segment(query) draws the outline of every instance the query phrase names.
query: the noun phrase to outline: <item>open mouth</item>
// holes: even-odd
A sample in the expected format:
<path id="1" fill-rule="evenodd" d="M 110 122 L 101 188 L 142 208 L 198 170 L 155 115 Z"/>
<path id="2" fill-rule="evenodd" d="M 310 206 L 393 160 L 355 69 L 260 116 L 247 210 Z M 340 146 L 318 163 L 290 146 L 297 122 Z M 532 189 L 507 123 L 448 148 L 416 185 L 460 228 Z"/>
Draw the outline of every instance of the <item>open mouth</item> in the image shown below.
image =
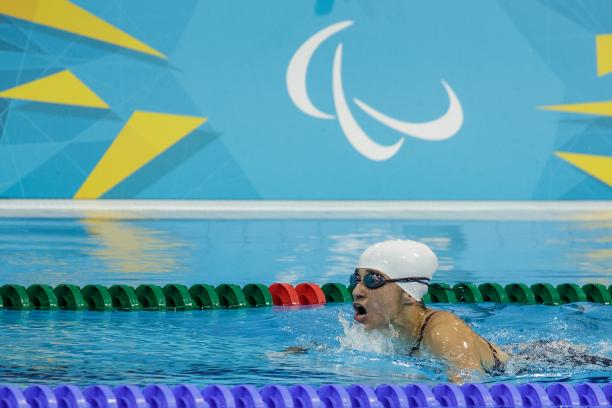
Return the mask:
<path id="1" fill-rule="evenodd" d="M 358 303 L 353 303 L 353 308 L 355 313 L 354 315 L 354 319 L 358 322 L 362 323 L 365 319 L 367 315 L 367 310 L 362 304 Z"/>

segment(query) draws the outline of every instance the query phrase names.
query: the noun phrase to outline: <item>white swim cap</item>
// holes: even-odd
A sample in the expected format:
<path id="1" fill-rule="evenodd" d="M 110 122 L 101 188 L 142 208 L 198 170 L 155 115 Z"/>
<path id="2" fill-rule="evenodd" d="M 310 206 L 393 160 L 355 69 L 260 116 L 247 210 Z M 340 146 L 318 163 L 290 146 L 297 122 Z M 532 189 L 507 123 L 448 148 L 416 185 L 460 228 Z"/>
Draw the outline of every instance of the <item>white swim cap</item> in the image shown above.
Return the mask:
<path id="1" fill-rule="evenodd" d="M 431 279 L 438 266 L 438 259 L 431 249 L 426 245 L 415 241 L 407 240 L 388 240 L 373 245 L 367 248 L 360 257 L 358 263 L 358 268 L 376 269 L 384 273 L 393 279 L 417 277 L 422 277 Z M 418 282 L 396 282 L 402 289 L 416 299 L 421 300 L 428 290 L 428 286 Z"/>

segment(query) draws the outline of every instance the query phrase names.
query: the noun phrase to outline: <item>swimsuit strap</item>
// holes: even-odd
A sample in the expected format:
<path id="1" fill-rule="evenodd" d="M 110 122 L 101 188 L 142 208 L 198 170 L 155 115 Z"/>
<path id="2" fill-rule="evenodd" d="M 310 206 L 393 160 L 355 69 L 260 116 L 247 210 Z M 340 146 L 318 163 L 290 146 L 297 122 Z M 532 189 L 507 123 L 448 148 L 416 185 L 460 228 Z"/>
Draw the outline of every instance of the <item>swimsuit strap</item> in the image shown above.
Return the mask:
<path id="1" fill-rule="evenodd" d="M 417 351 L 420 349 L 420 345 L 422 341 L 424 334 L 425 329 L 431 317 L 436 313 L 438 312 L 435 311 L 431 313 L 425 318 L 425 319 L 420 329 L 420 331 L 417 340 L 415 344 L 412 348 L 409 354 L 411 356 Z"/>
<path id="2" fill-rule="evenodd" d="M 504 366 L 503 362 L 500 360 L 497 354 L 497 351 L 488 340 L 485 339 L 485 341 L 488 345 L 492 353 L 494 360 L 494 364 L 492 368 L 491 367 L 491 371 L 498 371 L 503 370 Z"/>

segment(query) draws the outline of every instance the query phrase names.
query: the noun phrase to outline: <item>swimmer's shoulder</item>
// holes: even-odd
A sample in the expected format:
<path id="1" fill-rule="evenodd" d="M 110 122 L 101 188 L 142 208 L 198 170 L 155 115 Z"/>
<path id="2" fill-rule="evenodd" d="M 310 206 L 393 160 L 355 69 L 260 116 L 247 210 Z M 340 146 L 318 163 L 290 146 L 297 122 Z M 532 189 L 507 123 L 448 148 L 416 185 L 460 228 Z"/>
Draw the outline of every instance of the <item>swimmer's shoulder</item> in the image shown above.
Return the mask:
<path id="1" fill-rule="evenodd" d="M 435 313 L 430 320 L 431 335 L 437 336 L 446 335 L 452 335 L 458 338 L 457 335 L 464 335 L 461 337 L 474 340 L 479 339 L 476 343 L 480 346 L 486 346 L 485 349 L 489 350 L 489 343 L 493 347 L 503 360 L 507 360 L 508 355 L 496 345 L 486 340 L 477 333 L 465 322 L 461 318 L 450 312 L 444 311 L 435 311 Z"/>
<path id="2" fill-rule="evenodd" d="M 471 330 L 464 321 L 452 313 L 444 311 L 435 311 L 435 313 L 430 319 L 428 326 L 423 335 L 423 344 L 428 352 L 447 361 L 455 370 L 482 371 L 480 356 L 477 349 L 473 346 Z"/>
<path id="3" fill-rule="evenodd" d="M 423 342 L 429 349 L 438 351 L 443 353 L 459 346 L 463 349 L 466 339 L 470 345 L 472 336 L 476 335 L 468 325 L 460 318 L 451 312 L 437 310 L 433 312 L 423 333 Z"/>
<path id="4" fill-rule="evenodd" d="M 432 310 L 430 316 L 427 326 L 424 332 L 424 338 L 430 335 L 440 335 L 449 332 L 454 332 L 466 330 L 471 330 L 467 324 L 460 318 L 451 312 L 440 310 Z"/>
<path id="5" fill-rule="evenodd" d="M 474 331 L 470 326 L 457 316 L 449 312 L 441 311 L 442 315 L 436 322 L 435 335 L 440 336 L 447 336 L 453 338 L 450 342 L 467 349 L 471 349 L 471 354 L 478 356 L 484 368 L 490 368 L 496 365 L 495 357 L 502 363 L 506 363 L 509 359 L 509 355 L 497 345 L 487 340 Z M 469 355 L 470 351 L 466 350 Z"/>
<path id="6" fill-rule="evenodd" d="M 505 363 L 509 358 L 508 354 L 473 331 L 471 327 L 455 314 L 445 311 L 436 311 L 431 317 L 423 336 L 423 342 L 429 351 L 447 360 L 457 367 L 463 369 L 483 371 L 496 366 L 495 359 L 492 353 L 492 347 L 501 363 Z"/>

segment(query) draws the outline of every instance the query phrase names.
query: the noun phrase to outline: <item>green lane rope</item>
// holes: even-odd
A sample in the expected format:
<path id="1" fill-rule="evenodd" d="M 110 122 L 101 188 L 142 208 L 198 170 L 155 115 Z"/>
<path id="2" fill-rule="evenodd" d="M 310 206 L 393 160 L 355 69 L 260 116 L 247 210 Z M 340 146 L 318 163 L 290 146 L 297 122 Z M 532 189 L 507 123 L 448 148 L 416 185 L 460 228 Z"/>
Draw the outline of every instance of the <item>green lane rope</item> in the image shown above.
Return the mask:
<path id="1" fill-rule="evenodd" d="M 113 310 L 113 306 L 111 294 L 107 288 L 101 285 L 86 285 L 81 291 L 84 299 L 88 306 L 88 310 L 103 311 L 108 311 Z"/>
<path id="2" fill-rule="evenodd" d="M 324 293 L 327 303 L 337 303 L 352 302 L 352 296 L 347 287 L 340 283 L 326 283 L 321 287 Z"/>
<path id="3" fill-rule="evenodd" d="M 24 310 L 28 310 L 32 307 L 31 302 L 24 287 L 19 285 L 8 284 L 0 287 L 0 295 L 4 308 Z"/>
<path id="4" fill-rule="evenodd" d="M 78 311 L 81 310 L 86 310 L 87 306 L 83 297 L 81 290 L 78 286 L 70 284 L 60 284 L 53 290 L 57 298 L 57 303 L 61 309 L 72 310 Z"/>
<path id="5" fill-rule="evenodd" d="M 561 299 L 559 294 L 555 287 L 550 284 L 546 283 L 538 283 L 530 286 L 530 288 L 534 295 L 536 303 L 540 303 L 548 305 L 557 305 L 561 304 Z"/>
<path id="6" fill-rule="evenodd" d="M 59 308 L 57 296 L 56 296 L 52 287 L 48 285 L 33 284 L 27 288 L 26 293 L 29 299 L 31 304 L 34 309 L 55 310 Z"/>
<path id="7" fill-rule="evenodd" d="M 166 298 L 162 288 L 157 285 L 151 284 L 143 284 L 138 286 L 135 291 L 137 299 L 141 306 L 143 310 L 155 310 L 157 311 L 166 310 Z"/>
<path id="8" fill-rule="evenodd" d="M 128 285 L 114 285 L 109 288 L 109 292 L 111 296 L 113 308 L 120 310 L 127 311 L 131 311 L 140 310 L 141 307 L 136 294 L 134 288 Z"/>
<path id="9" fill-rule="evenodd" d="M 168 308 L 175 308 L 178 310 L 191 310 L 194 308 L 193 304 L 193 300 L 189 294 L 188 289 L 185 285 L 177 284 L 169 284 L 163 287 L 163 293 L 166 299 L 166 304 Z"/>
<path id="10" fill-rule="evenodd" d="M 189 292 L 193 300 L 195 308 L 204 310 L 211 309 L 216 309 L 221 307 L 220 301 L 216 291 L 212 285 L 206 284 L 196 284 L 190 287 Z"/>
<path id="11" fill-rule="evenodd" d="M 453 291 L 448 284 L 442 283 L 437 283 L 429 286 L 428 294 L 431 301 L 425 300 L 425 304 L 430 302 L 435 303 L 458 303 L 458 301 L 454 291 Z"/>
<path id="12" fill-rule="evenodd" d="M 484 302 L 505 303 L 509 303 L 509 299 L 507 294 L 504 288 L 500 285 L 496 283 L 485 283 L 478 286 L 479 291 L 482 295 Z"/>
<path id="13" fill-rule="evenodd" d="M 536 304 L 536 301 L 533 293 L 530 288 L 526 285 L 522 283 L 513 283 L 505 286 L 504 290 L 505 290 L 511 303 Z"/>
<path id="14" fill-rule="evenodd" d="M 583 302 L 587 302 L 587 297 L 583 289 L 579 285 L 571 283 L 563 284 L 557 286 L 557 290 L 559 294 L 561 302 L 566 303 Z"/>
<path id="15" fill-rule="evenodd" d="M 221 284 L 215 289 L 220 301 L 221 307 L 233 309 L 238 308 L 243 308 L 248 307 L 248 304 L 244 294 L 239 286 L 234 284 Z"/>
<path id="16" fill-rule="evenodd" d="M 270 292 L 266 286 L 262 284 L 247 284 L 242 290 L 245 297 L 247 303 L 252 307 L 258 307 L 271 306 L 273 302 Z"/>
<path id="17" fill-rule="evenodd" d="M 453 291 L 456 296 L 458 301 L 464 303 L 480 303 L 484 301 L 483 296 L 479 289 L 475 284 L 469 283 L 460 283 L 453 286 Z"/>
<path id="18" fill-rule="evenodd" d="M 233 284 L 221 284 L 216 287 L 208 284 L 195 284 L 190 287 L 180 284 L 168 284 L 163 287 L 153 284 L 141 284 L 136 288 L 123 284 L 107 287 L 96 284 L 85 285 L 82 289 L 72 284 L 60 284 L 54 288 L 49 285 L 33 284 L 27 288 L 16 284 L 6 284 L 0 287 L 0 309 L 31 310 L 75 310 L 109 311 L 116 310 L 126 311 L 203 310 L 225 308 L 232 309 L 252 307 L 270 307 L 273 303 L 273 298 L 268 286 L 262 284 L 252 283 L 243 287 Z M 578 302 L 587 302 L 612 305 L 612 285 L 606 286 L 600 283 L 591 283 L 580 286 L 574 283 L 566 283 L 555 286 L 547 283 L 537 283 L 530 286 L 522 283 L 513 283 L 503 286 L 497 283 L 485 283 L 478 285 L 466 281 L 451 286 L 444 283 L 432 283 L 423 300 L 426 304 L 437 303 L 473 303 L 490 302 L 503 304 L 548 305 L 559 305 Z M 341 283 L 326 283 L 321 288 L 327 303 L 343 303 L 352 302 L 352 296 L 347 286 Z"/>
<path id="19" fill-rule="evenodd" d="M 587 297 L 587 301 L 592 302 L 608 304 L 612 304 L 612 286 L 608 287 L 608 291 L 603 284 L 596 283 L 594 284 L 587 284 L 582 287 Z"/>

